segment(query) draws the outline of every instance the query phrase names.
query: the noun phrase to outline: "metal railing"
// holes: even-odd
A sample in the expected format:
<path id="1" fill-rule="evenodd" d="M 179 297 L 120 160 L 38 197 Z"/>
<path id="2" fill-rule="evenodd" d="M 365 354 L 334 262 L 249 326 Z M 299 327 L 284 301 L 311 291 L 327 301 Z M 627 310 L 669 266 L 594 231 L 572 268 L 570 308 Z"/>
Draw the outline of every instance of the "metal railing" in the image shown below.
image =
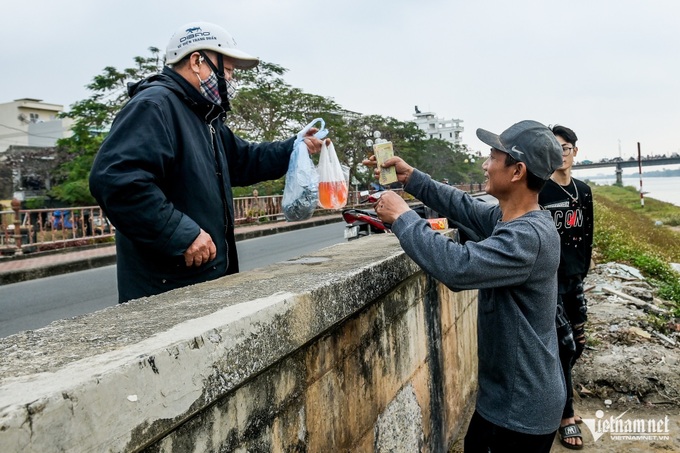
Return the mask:
<path id="1" fill-rule="evenodd" d="M 271 196 L 238 197 L 233 199 L 234 213 L 234 223 L 238 224 L 277 220 L 283 217 L 282 210 L 282 195 L 275 195 Z"/>
<path id="2" fill-rule="evenodd" d="M 98 206 L 76 207 L 53 209 L 20 209 L 20 203 L 13 199 L 11 211 L 0 211 L 0 255 L 20 255 L 28 253 L 80 246 L 112 241 L 115 230 Z"/>
<path id="3" fill-rule="evenodd" d="M 485 183 L 476 183 L 470 182 L 472 183 L 460 183 L 450 184 L 451 186 L 470 193 L 476 193 L 484 191 Z"/>
<path id="4" fill-rule="evenodd" d="M 276 221 L 284 219 L 282 208 L 282 195 L 275 195 L 271 196 L 238 197 L 233 199 L 235 223 L 237 225 L 246 223 L 246 224 L 258 222 Z M 360 192 L 349 191 L 347 205 L 352 206 L 360 203 Z M 326 210 L 322 208 L 317 208 L 317 212 L 334 212 L 331 210 Z M 396 192 L 401 193 L 403 189 L 397 189 Z"/>

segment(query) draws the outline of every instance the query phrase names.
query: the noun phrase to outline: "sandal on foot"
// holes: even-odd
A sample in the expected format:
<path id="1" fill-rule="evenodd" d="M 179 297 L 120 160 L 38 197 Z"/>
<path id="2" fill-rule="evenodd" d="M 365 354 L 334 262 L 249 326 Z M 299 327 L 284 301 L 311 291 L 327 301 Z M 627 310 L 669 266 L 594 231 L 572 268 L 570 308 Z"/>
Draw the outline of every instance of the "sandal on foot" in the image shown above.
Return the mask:
<path id="1" fill-rule="evenodd" d="M 579 427 L 575 424 L 568 425 L 559 427 L 558 431 L 560 439 L 560 443 L 565 447 L 569 449 L 577 450 L 581 450 L 583 447 L 583 441 L 581 431 Z M 581 439 L 581 445 L 574 445 L 565 441 L 570 438 L 577 438 Z"/>

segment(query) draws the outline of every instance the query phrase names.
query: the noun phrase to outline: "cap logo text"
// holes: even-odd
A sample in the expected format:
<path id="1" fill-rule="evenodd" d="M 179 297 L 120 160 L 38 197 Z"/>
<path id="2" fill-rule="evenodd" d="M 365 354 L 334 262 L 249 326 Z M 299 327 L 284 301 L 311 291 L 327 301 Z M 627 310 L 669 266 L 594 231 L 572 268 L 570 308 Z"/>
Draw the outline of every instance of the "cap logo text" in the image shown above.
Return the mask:
<path id="1" fill-rule="evenodd" d="M 178 48 L 191 44 L 198 41 L 206 41 L 217 40 L 218 37 L 212 36 L 211 32 L 207 31 L 204 32 L 200 27 L 194 27 L 186 30 L 187 35 L 179 39 L 179 43 Z"/>

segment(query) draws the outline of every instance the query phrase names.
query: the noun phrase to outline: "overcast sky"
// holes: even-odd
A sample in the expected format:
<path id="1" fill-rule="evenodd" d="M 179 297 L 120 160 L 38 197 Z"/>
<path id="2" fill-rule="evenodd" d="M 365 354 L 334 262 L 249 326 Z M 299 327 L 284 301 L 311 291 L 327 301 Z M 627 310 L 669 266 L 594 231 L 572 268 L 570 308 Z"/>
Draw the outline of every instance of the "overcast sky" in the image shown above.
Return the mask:
<path id="1" fill-rule="evenodd" d="M 415 105 L 440 117 L 463 119 L 463 140 L 473 149 L 486 153 L 488 148 L 475 138 L 478 126 L 499 133 L 517 121 L 528 119 L 571 127 L 579 137 L 580 152 L 577 160 L 619 156 L 619 145 L 624 159 L 637 153 L 637 142 L 641 142 L 643 155 L 680 152 L 678 133 L 680 126 L 680 3 L 675 0 L 514 0 L 239 0 L 207 1 L 148 0 L 103 2 L 88 0 L 37 0 L 4 2 L 0 16 L 1 103 L 27 97 L 67 106 L 90 95 L 85 86 L 108 65 L 121 69 L 132 65 L 134 56 L 146 56 L 151 45 L 164 50 L 172 33 L 185 23 L 198 20 L 219 23 L 234 36 L 240 49 L 287 68 L 286 82 L 309 93 L 330 97 L 348 110 L 411 121 Z"/>

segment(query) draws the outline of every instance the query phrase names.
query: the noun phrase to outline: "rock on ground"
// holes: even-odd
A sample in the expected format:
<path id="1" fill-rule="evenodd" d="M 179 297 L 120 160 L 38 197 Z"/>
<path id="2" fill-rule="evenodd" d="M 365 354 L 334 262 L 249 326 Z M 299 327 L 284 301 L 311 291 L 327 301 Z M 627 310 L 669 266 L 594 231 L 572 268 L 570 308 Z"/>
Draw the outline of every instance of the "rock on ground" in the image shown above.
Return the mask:
<path id="1" fill-rule="evenodd" d="M 635 268 L 615 263 L 606 263 L 594 267 L 585 281 L 588 302 L 587 349 L 576 364 L 573 375 L 577 414 L 591 421 L 595 432 L 585 425 L 580 425 L 584 435 L 584 442 L 588 450 L 608 452 L 629 451 L 653 452 L 660 451 L 680 451 L 680 326 L 676 318 L 661 322 L 658 315 L 669 311 L 671 304 L 656 297 L 655 290 Z M 553 451 L 566 451 L 556 439 Z M 619 424 L 607 431 L 605 422 Z M 643 425 L 645 431 L 660 428 L 655 432 L 638 433 Z"/>

